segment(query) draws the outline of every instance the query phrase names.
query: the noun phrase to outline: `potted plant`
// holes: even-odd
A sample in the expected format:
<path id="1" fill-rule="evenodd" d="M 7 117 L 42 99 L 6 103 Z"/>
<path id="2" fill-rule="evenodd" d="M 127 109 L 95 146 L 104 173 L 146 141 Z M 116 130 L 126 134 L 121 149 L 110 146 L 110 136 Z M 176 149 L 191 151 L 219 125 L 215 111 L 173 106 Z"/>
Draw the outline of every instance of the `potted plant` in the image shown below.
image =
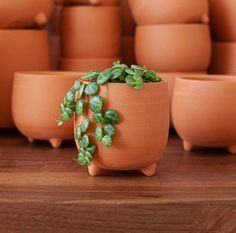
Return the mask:
<path id="1" fill-rule="evenodd" d="M 156 163 L 162 155 L 167 143 L 169 124 L 168 90 L 167 85 L 154 71 L 136 65 L 128 66 L 119 62 L 115 62 L 112 67 L 104 70 L 103 72 L 91 71 L 80 78 L 67 93 L 61 106 L 61 115 L 58 121 L 58 125 L 61 125 L 75 115 L 74 128 L 75 139 L 78 150 L 78 154 L 76 161 L 81 165 L 88 166 L 89 173 L 93 176 L 101 174 L 107 170 L 141 170 L 145 175 L 150 176 L 154 175 L 156 171 Z"/>

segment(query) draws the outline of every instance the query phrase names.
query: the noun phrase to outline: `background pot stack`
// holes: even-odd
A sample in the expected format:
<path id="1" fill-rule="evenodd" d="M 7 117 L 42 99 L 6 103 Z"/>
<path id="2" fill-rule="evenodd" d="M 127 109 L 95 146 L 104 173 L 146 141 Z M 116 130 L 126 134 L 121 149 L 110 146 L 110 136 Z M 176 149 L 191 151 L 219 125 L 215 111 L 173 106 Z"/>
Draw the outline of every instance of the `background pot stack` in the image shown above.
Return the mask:
<path id="1" fill-rule="evenodd" d="M 111 66 L 114 60 L 120 59 L 121 43 L 121 31 L 120 8 L 120 0 L 82 0 L 66 0 L 62 11 L 61 20 L 61 53 L 62 51 L 61 65 L 60 69 L 66 71 L 82 71 L 86 72 L 93 69 L 101 71 L 110 66 Z"/>
<path id="2" fill-rule="evenodd" d="M 53 8 L 53 2 L 50 0 L 42 0 L 38 1 L 30 0 L 18 0 L 17 3 L 15 1 L 1 0 L 0 9 L 0 78 L 0 129 L 13 128 L 14 124 L 12 119 L 11 108 L 11 101 L 13 77 L 15 72 L 25 70 L 50 70 L 49 40 L 47 31 L 38 29 L 45 26 L 50 19 Z"/>
<path id="3" fill-rule="evenodd" d="M 212 59 L 209 71 L 209 73 L 215 74 L 219 74 L 236 75 L 236 0 L 209 0 L 210 4 L 210 9 L 211 27 L 213 39 L 214 40 L 213 45 L 213 50 Z"/>
<path id="4" fill-rule="evenodd" d="M 146 1 L 140 0 L 129 0 L 130 5 L 133 16 L 138 26 L 136 27 L 135 44 L 135 51 L 136 59 L 138 64 L 156 70 L 161 77 L 168 81 L 170 94 L 170 103 L 172 96 L 176 76 L 192 73 L 203 73 L 207 71 L 210 62 L 211 54 L 211 41 L 209 25 L 208 26 L 209 19 L 208 15 L 209 7 L 208 0 L 150 0 Z"/>

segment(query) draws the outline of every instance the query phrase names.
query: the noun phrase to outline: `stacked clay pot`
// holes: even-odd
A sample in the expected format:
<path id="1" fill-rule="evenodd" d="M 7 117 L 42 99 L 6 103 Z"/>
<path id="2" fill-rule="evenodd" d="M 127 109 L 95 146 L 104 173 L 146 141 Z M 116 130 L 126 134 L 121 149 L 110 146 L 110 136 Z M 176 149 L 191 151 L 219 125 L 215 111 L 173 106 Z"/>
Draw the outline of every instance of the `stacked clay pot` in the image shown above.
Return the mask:
<path id="1" fill-rule="evenodd" d="M 61 50 L 62 56 L 60 64 L 60 69 L 66 71 L 82 71 L 86 72 L 93 69 L 100 71 L 112 65 L 113 61 L 120 59 L 121 41 L 120 3 L 118 0 L 108 0 L 110 1 L 101 0 L 93 1 L 69 0 L 64 1 L 64 6 L 62 10 L 61 21 Z"/>
<path id="2" fill-rule="evenodd" d="M 208 17 L 209 5 L 208 0 L 150 0 L 146 1 L 140 0 L 129 0 L 130 5 L 133 16 L 137 24 L 135 36 L 135 53 L 137 63 L 142 66 L 146 66 L 150 69 L 154 69 L 160 74 L 163 79 L 168 79 L 170 96 L 172 96 L 174 86 L 175 78 L 182 74 L 187 74 L 202 73 L 206 72 L 209 66 L 211 57 L 211 39 L 209 25 L 209 15 Z"/>
<path id="3" fill-rule="evenodd" d="M 211 26 L 213 41 L 214 39 L 213 46 L 213 51 L 211 63 L 209 70 L 210 73 L 215 74 L 219 74 L 236 75 L 236 0 L 209 0 L 210 4 L 210 8 Z"/>
<path id="4" fill-rule="evenodd" d="M 12 85 L 13 81 L 14 73 L 18 71 L 37 70 L 46 70 L 50 69 L 50 62 L 48 32 L 40 28 L 44 27 L 50 20 L 53 8 L 53 0 L 42 0 L 38 1 L 30 0 L 18 0 L 17 3 L 15 1 L 1 0 L 0 9 L 0 85 L 0 129 L 14 128 L 14 124 L 12 119 L 11 106 Z"/>

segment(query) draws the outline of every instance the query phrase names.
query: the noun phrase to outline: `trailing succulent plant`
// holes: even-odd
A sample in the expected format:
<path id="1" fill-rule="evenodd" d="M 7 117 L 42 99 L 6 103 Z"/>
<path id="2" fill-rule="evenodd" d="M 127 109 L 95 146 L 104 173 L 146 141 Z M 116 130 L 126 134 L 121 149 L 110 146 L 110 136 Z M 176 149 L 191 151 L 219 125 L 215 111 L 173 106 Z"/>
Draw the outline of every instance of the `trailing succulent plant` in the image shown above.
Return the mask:
<path id="1" fill-rule="evenodd" d="M 93 155 L 96 150 L 96 145 L 91 143 L 88 133 L 90 124 L 90 120 L 88 114 L 89 108 L 93 113 L 92 120 L 97 126 L 94 132 L 94 136 L 96 140 L 101 142 L 106 147 L 111 147 L 113 142 L 113 138 L 116 134 L 115 125 L 119 123 L 120 121 L 119 115 L 117 111 L 113 109 L 105 109 L 103 108 L 105 100 L 99 95 L 99 90 L 101 85 L 105 85 L 109 83 L 126 83 L 128 86 L 133 87 L 137 90 L 142 89 L 144 83 L 156 82 L 160 82 L 161 79 L 154 70 L 149 70 L 145 67 L 141 67 L 136 65 L 131 65 L 131 67 L 116 61 L 111 68 L 105 69 L 103 72 L 91 71 L 84 75 L 74 83 L 73 87 L 69 90 L 60 106 L 61 110 L 61 117 L 57 120 L 59 126 L 73 117 L 74 113 L 78 116 L 82 116 L 83 119 L 76 130 L 75 136 L 80 146 L 78 154 L 77 161 L 80 165 L 88 166 L 92 163 Z"/>

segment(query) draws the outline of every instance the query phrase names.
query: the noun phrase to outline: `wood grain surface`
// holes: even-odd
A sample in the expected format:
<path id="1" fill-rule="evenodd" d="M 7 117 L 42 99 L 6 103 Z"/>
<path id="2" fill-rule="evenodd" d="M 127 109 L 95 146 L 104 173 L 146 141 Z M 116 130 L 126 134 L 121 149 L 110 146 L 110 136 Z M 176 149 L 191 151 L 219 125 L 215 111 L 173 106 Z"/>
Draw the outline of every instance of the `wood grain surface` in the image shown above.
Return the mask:
<path id="1" fill-rule="evenodd" d="M 102 177 L 89 177 L 86 168 L 79 167 L 72 159 L 76 152 L 73 142 L 65 143 L 61 149 L 56 150 L 51 148 L 48 142 L 36 142 L 30 145 L 25 138 L 15 131 L 0 131 L 0 233 L 20 232 L 25 233 L 89 233 L 93 232 L 104 233 L 113 232 L 126 233 L 144 233 L 148 232 L 163 233 L 236 233 L 236 156 L 228 154 L 226 150 L 218 149 L 204 150 L 188 153 L 183 151 L 180 139 L 175 135 L 171 135 L 165 155 L 158 164 L 158 172 L 156 176 L 149 178 L 138 172 L 116 172 Z"/>

